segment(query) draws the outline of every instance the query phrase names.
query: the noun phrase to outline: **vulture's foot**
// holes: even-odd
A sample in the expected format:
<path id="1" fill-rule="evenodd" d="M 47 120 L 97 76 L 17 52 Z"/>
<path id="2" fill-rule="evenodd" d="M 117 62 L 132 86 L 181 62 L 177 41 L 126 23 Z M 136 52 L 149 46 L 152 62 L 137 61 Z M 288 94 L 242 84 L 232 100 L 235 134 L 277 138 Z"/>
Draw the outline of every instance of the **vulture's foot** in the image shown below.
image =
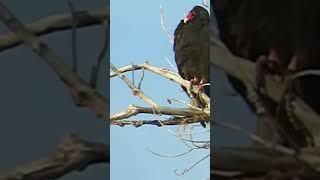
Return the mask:
<path id="1" fill-rule="evenodd" d="M 199 88 L 199 92 L 202 91 L 204 91 L 204 88 L 205 84 L 206 84 L 204 79 L 201 79 L 199 83 L 199 81 L 197 77 L 195 77 L 189 80 L 190 84 L 190 90 L 194 84 L 195 85 Z M 196 106 L 197 107 L 203 108 L 204 106 L 204 105 L 198 97 L 200 95 L 198 94 L 197 93 L 196 97 L 191 97 L 192 104 Z M 205 128 L 206 128 L 206 125 L 205 121 L 200 121 L 201 126 Z"/>
<path id="2" fill-rule="evenodd" d="M 261 55 L 257 60 L 256 65 L 256 78 L 255 76 L 256 86 L 258 90 L 259 90 L 265 87 L 265 75 L 266 73 L 277 74 L 283 74 L 283 69 L 281 61 L 278 55 L 275 50 L 271 49 L 269 52 L 268 56 Z"/>
<path id="3" fill-rule="evenodd" d="M 285 94 L 290 93 L 294 93 L 294 91 L 300 91 L 300 87 L 297 83 L 299 82 L 293 82 L 292 75 L 296 73 L 301 70 L 303 59 L 302 61 L 302 56 L 301 56 L 297 53 L 295 53 L 290 60 L 285 73 L 284 91 L 283 93 Z"/>
<path id="4" fill-rule="evenodd" d="M 190 89 L 191 89 L 193 85 L 197 85 L 198 83 L 198 79 L 195 77 L 189 80 L 190 84 Z"/>
<path id="5" fill-rule="evenodd" d="M 199 91 L 205 92 L 203 91 L 205 91 L 204 87 L 207 85 L 207 81 L 205 79 L 201 79 L 201 80 L 198 85 L 199 89 Z"/>
<path id="6" fill-rule="evenodd" d="M 199 87 L 200 85 L 200 83 L 197 77 L 195 77 L 189 80 L 190 84 L 190 90 L 194 84 L 196 86 Z"/>
<path id="7" fill-rule="evenodd" d="M 198 90 L 203 92 L 204 90 L 204 86 L 208 85 L 207 84 L 207 81 L 203 79 L 202 79 L 199 81 L 197 77 L 195 77 L 189 80 L 190 84 L 190 90 L 194 84 L 196 86 L 200 89 Z"/>

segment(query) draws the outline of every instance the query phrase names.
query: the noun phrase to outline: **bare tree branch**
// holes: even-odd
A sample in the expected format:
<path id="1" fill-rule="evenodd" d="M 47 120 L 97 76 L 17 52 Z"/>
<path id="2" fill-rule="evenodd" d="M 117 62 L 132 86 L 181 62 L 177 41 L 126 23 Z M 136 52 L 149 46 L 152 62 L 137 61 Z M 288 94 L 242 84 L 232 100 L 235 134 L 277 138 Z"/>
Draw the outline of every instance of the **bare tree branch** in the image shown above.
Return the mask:
<path id="1" fill-rule="evenodd" d="M 30 32 L 5 6 L 0 2 L 0 19 L 17 37 L 21 39 L 38 55 L 50 66 L 59 77 L 70 89 L 73 96 L 78 100 L 77 105 L 82 106 L 88 107 L 100 117 L 102 117 L 106 120 L 108 120 L 107 112 L 109 108 L 109 104 L 107 102 L 107 98 L 103 96 L 98 92 L 90 87 L 86 82 L 79 77 L 68 67 L 63 63 L 63 59 L 59 56 L 56 53 L 37 37 Z"/>
<path id="2" fill-rule="evenodd" d="M 73 25 L 73 19 L 69 12 L 65 14 L 59 14 L 46 17 L 40 19 L 27 25 L 26 24 L 26 28 L 35 35 L 39 36 L 59 31 L 71 29 Z M 92 10 L 84 11 L 86 10 L 80 11 L 75 11 L 74 14 L 77 18 L 77 22 L 76 27 L 86 27 L 96 25 L 100 25 L 104 19 L 109 18 L 109 11 L 106 7 L 101 9 Z M 9 34 L 0 35 L 0 52 L 19 45 L 24 41 L 15 35 L 15 33 L 7 33 Z"/>
<path id="3" fill-rule="evenodd" d="M 6 175 L 0 176 L 0 180 L 28 180 L 51 179 L 55 179 L 67 174 L 73 171 L 82 171 L 88 166 L 92 164 L 102 163 L 109 164 L 110 160 L 109 151 L 108 145 L 100 143 L 86 141 L 74 135 L 69 135 L 71 136 L 66 137 L 62 145 L 58 149 L 51 157 L 45 158 L 41 160 L 35 161 L 23 167 L 18 168 L 14 170 Z"/>
<path id="4" fill-rule="evenodd" d="M 125 119 L 123 120 L 119 120 L 111 121 L 111 125 L 115 125 L 122 126 L 131 125 L 135 127 L 140 127 L 144 125 L 154 125 L 160 127 L 164 125 L 168 126 L 175 125 L 179 125 L 190 124 L 202 122 L 204 121 L 202 119 L 206 118 L 209 119 L 207 117 L 203 117 L 199 116 L 198 117 L 194 116 L 192 117 L 172 117 L 166 120 L 129 120 Z"/>
<path id="5" fill-rule="evenodd" d="M 142 107 L 131 105 L 126 110 L 116 114 L 111 117 L 111 125 L 116 125 L 121 126 L 132 125 L 136 127 L 139 127 L 143 125 L 154 125 L 160 127 L 165 127 L 168 125 L 185 125 L 195 123 L 209 123 L 210 115 L 210 105 L 207 106 L 208 108 L 201 109 L 190 105 L 191 108 L 173 108 L 165 107 L 157 105 L 156 108 L 153 104 L 154 102 L 138 88 L 136 88 L 132 82 L 127 78 L 123 74 L 123 73 L 132 71 L 133 72 L 140 69 L 147 70 L 163 77 L 185 87 L 189 91 L 196 91 L 200 94 L 202 94 L 197 87 L 193 86 L 191 88 L 189 82 L 180 77 L 180 75 L 174 72 L 164 69 L 149 65 L 148 63 L 143 63 L 145 64 L 127 66 L 119 69 L 110 64 L 110 69 L 114 72 L 110 72 L 110 78 L 118 76 L 124 81 L 133 92 L 134 95 L 137 95 L 152 107 Z M 172 132 L 170 129 L 166 129 L 171 133 L 181 140 L 188 148 L 192 148 L 185 142 L 190 142 L 195 148 L 193 149 L 209 149 L 210 144 L 210 140 L 202 141 L 195 141 L 190 132 L 189 137 L 191 139 L 187 139 L 180 135 Z M 165 115 L 169 116 L 167 120 L 162 120 L 154 118 L 156 120 L 133 120 L 128 118 L 135 116 L 140 114 L 151 114 L 157 116 Z M 208 154 L 207 156 L 194 163 L 191 167 L 181 173 L 176 173 L 181 175 L 190 171 L 192 168 L 205 159 L 211 155 Z M 204 102 L 210 104 L 210 98 L 204 94 L 203 98 L 204 97 L 208 99 Z M 195 143 L 206 143 L 200 146 Z M 138 90 L 138 93 L 134 92 Z M 208 133 L 209 131 L 205 131 Z M 192 131 L 192 125 L 191 128 Z"/>
<path id="6" fill-rule="evenodd" d="M 138 88 L 132 83 L 130 81 L 127 77 L 120 73 L 116 67 L 112 64 L 110 62 L 110 67 L 112 71 L 116 73 L 127 85 L 132 91 L 134 95 L 138 96 L 139 97 L 146 103 L 152 107 L 155 108 L 159 107 L 159 105 L 147 95 Z"/>
<path id="7" fill-rule="evenodd" d="M 77 18 L 75 14 L 75 8 L 74 4 L 70 1 L 68 1 L 68 6 L 71 14 L 72 20 L 73 18 L 72 31 L 71 43 L 72 45 L 72 71 L 76 73 L 77 73 L 78 65 L 78 60 L 77 43 L 77 31 L 76 27 L 78 23 L 78 22 Z"/>
<path id="8" fill-rule="evenodd" d="M 238 132 L 243 134 L 244 135 L 249 137 L 253 142 L 257 142 L 258 144 L 262 145 L 267 149 L 273 150 L 276 152 L 282 153 L 288 155 L 293 156 L 295 155 L 295 151 L 291 149 L 285 147 L 281 145 L 275 144 L 274 142 L 270 142 L 266 140 L 265 140 L 258 136 L 244 129 L 239 126 L 224 122 L 214 121 L 213 120 L 213 124 L 217 126 Z"/>
<path id="9" fill-rule="evenodd" d="M 195 86 L 192 86 L 190 89 L 190 85 L 189 81 L 183 79 L 178 73 L 165 69 L 156 67 L 151 65 L 147 63 L 142 63 L 144 64 L 126 66 L 118 69 L 119 72 L 122 73 L 143 69 L 147 70 L 176 83 L 184 87 L 190 91 L 194 92 L 195 94 L 199 94 L 199 95 L 208 105 L 209 108 L 210 106 L 210 99 L 206 94 L 201 91 Z M 110 78 L 112 78 L 116 76 L 117 74 L 114 72 L 110 72 Z"/>
<path id="10" fill-rule="evenodd" d="M 179 108 L 159 107 L 155 108 L 145 107 L 141 107 L 133 105 L 130 105 L 127 110 L 116 114 L 111 117 L 111 121 L 126 119 L 130 117 L 135 116 L 138 114 L 143 113 L 148 114 L 165 115 L 184 116 L 188 117 L 197 116 L 207 116 L 209 115 L 203 112 L 203 111 L 191 109 L 183 108 Z"/>
<path id="11" fill-rule="evenodd" d="M 264 174 L 277 169 L 281 171 L 294 171 L 300 173 L 297 175 L 304 177 L 316 177 L 315 179 L 320 178 L 320 174 L 313 169 L 307 166 L 292 156 L 274 152 L 273 150 L 269 150 L 264 148 L 234 147 L 226 147 L 222 148 L 216 148 L 214 151 L 215 156 L 212 157 L 211 161 L 214 168 L 212 172 L 214 175 L 215 171 L 220 171 L 239 172 L 242 174 L 252 174 L 250 175 Z M 306 159 L 314 165 L 318 164 L 320 159 L 319 154 L 319 149 L 311 149 L 305 149 L 301 151 L 299 158 Z"/>
<path id="12" fill-rule="evenodd" d="M 100 51 L 98 56 L 96 65 L 92 67 L 91 77 L 90 82 L 92 88 L 97 88 L 98 80 L 98 75 L 100 71 L 101 67 L 101 63 L 102 63 L 104 58 L 108 59 L 109 59 L 109 47 L 110 25 L 108 20 L 105 20 L 103 24 L 104 24 L 104 38 L 103 45 L 101 51 Z M 108 54 L 108 57 L 106 58 L 106 54 Z"/>

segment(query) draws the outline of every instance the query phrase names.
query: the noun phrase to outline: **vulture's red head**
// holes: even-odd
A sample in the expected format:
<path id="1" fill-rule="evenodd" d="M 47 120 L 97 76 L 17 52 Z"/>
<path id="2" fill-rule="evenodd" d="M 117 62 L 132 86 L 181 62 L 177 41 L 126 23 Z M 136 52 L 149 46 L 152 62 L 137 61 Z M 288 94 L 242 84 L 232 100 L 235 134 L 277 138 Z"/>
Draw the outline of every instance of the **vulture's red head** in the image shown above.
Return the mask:
<path id="1" fill-rule="evenodd" d="M 185 24 L 194 20 L 195 19 L 203 17 L 208 17 L 209 15 L 208 16 L 208 11 L 204 8 L 200 6 L 195 6 L 187 15 L 184 19 L 184 22 Z"/>

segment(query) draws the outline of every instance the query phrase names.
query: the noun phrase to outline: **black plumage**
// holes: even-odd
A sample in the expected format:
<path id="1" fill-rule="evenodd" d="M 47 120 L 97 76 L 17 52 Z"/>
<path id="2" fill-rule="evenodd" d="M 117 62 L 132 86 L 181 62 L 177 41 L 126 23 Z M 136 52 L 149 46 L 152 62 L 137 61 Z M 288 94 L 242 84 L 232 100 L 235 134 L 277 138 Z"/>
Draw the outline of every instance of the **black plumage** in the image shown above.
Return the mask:
<path id="1" fill-rule="evenodd" d="M 319 52 L 320 26 L 319 22 L 320 14 L 320 1 L 283 0 L 279 1 L 275 0 L 217 0 L 217 2 L 222 2 L 223 6 L 215 6 L 216 10 L 219 14 L 218 21 L 221 39 L 235 55 L 243 57 L 257 63 L 263 56 L 267 62 L 266 73 L 275 73 L 285 77 L 288 74 L 308 69 L 320 69 L 320 50 Z M 320 78 L 317 76 L 307 76 L 297 80 L 292 84 L 291 91 L 297 96 L 299 96 L 317 112 L 320 113 L 320 98 L 319 94 L 320 88 Z M 229 77 L 230 81 L 238 92 L 243 95 L 246 101 L 246 90 L 244 85 L 239 81 L 233 77 Z M 277 109 L 278 105 L 270 99 L 268 107 L 273 114 Z M 259 81 L 264 79 L 258 75 L 264 74 L 259 72 L 259 67 L 257 65 L 257 84 L 259 87 Z"/>
<path id="2" fill-rule="evenodd" d="M 210 22 L 209 15 L 208 11 L 204 8 L 199 6 L 195 6 L 188 14 L 184 20 L 181 20 L 174 33 L 174 44 L 173 49 L 175 53 L 175 59 L 178 69 L 179 73 L 181 77 L 187 80 L 192 80 L 192 82 L 196 84 L 201 84 L 210 83 L 210 67 L 209 60 L 210 56 L 209 49 L 209 26 Z M 210 86 L 204 86 L 204 91 L 210 98 Z"/>
<path id="3" fill-rule="evenodd" d="M 275 0 L 217 0 L 217 2 L 225 2 L 223 7 L 217 6 L 215 10 L 219 12 L 219 19 L 218 19 L 221 38 L 232 52 L 237 55 L 251 60 L 256 62 L 261 56 L 265 56 L 271 63 L 270 71 L 283 75 L 291 71 L 295 72 L 307 69 L 320 69 L 320 53 L 319 49 L 320 29 L 320 25 L 318 21 L 320 17 L 320 1 L 283 0 L 279 1 Z M 301 97 L 316 111 L 320 114 L 320 101 L 318 93 L 320 89 L 320 78 L 317 76 L 310 76 L 299 79 L 293 88 L 296 94 Z M 245 89 L 235 80 L 231 78 L 232 82 L 241 93 L 245 95 Z"/>

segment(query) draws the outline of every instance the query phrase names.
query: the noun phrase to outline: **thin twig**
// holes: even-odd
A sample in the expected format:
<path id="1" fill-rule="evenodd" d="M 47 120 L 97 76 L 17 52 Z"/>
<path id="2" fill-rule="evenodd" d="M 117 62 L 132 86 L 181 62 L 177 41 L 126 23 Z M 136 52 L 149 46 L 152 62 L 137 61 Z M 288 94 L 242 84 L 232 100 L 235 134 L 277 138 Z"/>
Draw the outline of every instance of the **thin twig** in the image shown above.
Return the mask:
<path id="1" fill-rule="evenodd" d="M 173 98 L 174 99 L 168 99 L 171 103 L 173 101 L 178 102 L 184 104 L 193 109 L 195 109 L 201 111 L 202 109 L 193 105 L 189 103 L 186 103 L 185 101 Z"/>
<path id="2" fill-rule="evenodd" d="M 187 151 L 186 152 L 175 155 L 164 155 L 157 153 L 153 151 L 148 148 L 147 150 L 153 154 L 158 156 L 161 157 L 170 158 L 168 157 L 173 158 L 180 157 L 185 155 L 188 154 L 196 149 L 197 148 L 191 148 Z"/>
<path id="3" fill-rule="evenodd" d="M 103 45 L 100 51 L 98 56 L 96 65 L 92 67 L 91 78 L 90 82 L 92 88 L 97 88 L 98 80 L 98 76 L 101 68 L 101 64 L 103 61 L 103 59 L 109 59 L 106 55 L 109 49 L 109 41 L 110 31 L 109 22 L 108 20 L 104 20 L 103 23 L 103 27 L 104 31 L 103 35 L 104 39 L 103 41 Z"/>
<path id="4" fill-rule="evenodd" d="M 252 140 L 262 145 L 267 148 L 289 155 L 294 156 L 296 152 L 293 150 L 277 144 L 275 144 L 271 142 L 266 141 L 260 137 L 239 126 L 232 124 L 224 122 L 218 121 L 213 121 L 213 124 L 217 126 L 218 126 L 232 130 L 239 132 L 247 136 Z"/>
<path id="5" fill-rule="evenodd" d="M 171 44 L 173 44 L 174 40 L 174 38 L 171 34 L 169 30 L 169 27 L 165 26 L 164 11 L 165 13 L 164 8 L 163 10 L 161 3 L 160 6 L 160 23 L 162 27 L 162 28 L 167 35 L 169 39 Z"/>
<path id="6" fill-rule="evenodd" d="M 145 72 L 144 68 L 143 70 L 142 68 L 142 74 L 140 80 L 138 84 L 138 89 L 141 89 L 142 82 L 144 78 Z"/>
<path id="7" fill-rule="evenodd" d="M 293 80 L 299 78 L 306 76 L 320 76 L 320 70 L 318 69 L 307 69 L 309 70 L 305 70 L 298 72 L 297 73 L 293 75 Z"/>
<path id="8" fill-rule="evenodd" d="M 132 71 L 132 84 L 135 85 L 135 71 Z M 133 63 L 130 64 L 133 66 Z M 118 70 L 119 70 L 119 69 L 118 68 Z"/>
<path id="9" fill-rule="evenodd" d="M 180 173 L 177 172 L 177 168 L 174 172 L 175 174 L 179 176 L 181 176 L 193 169 L 193 168 L 201 162 L 210 157 L 210 154 L 209 154 L 205 156 L 199 160 L 190 167 L 186 169 Z"/>
<path id="10" fill-rule="evenodd" d="M 70 1 L 68 1 L 68 6 L 71 13 L 72 19 L 73 19 L 72 28 L 72 36 L 71 40 L 72 44 L 72 71 L 76 73 L 77 73 L 78 61 L 77 54 L 77 32 L 76 28 L 78 23 L 77 21 L 78 21 L 75 13 L 75 9 L 74 4 Z"/>
<path id="11" fill-rule="evenodd" d="M 178 73 L 178 69 L 171 63 L 170 59 L 166 56 L 165 57 L 166 62 L 170 65 L 173 70 Z"/>
<path id="12" fill-rule="evenodd" d="M 202 0 L 202 5 L 208 8 L 209 6 L 208 0 Z"/>
<path id="13" fill-rule="evenodd" d="M 139 97 L 145 102 L 152 107 L 155 108 L 159 107 L 159 105 L 153 101 L 153 100 L 140 90 L 131 83 L 129 79 L 120 72 L 119 71 L 112 63 L 110 63 L 110 67 L 112 71 L 116 73 L 127 85 L 132 91 L 134 95 L 137 95 Z"/>

